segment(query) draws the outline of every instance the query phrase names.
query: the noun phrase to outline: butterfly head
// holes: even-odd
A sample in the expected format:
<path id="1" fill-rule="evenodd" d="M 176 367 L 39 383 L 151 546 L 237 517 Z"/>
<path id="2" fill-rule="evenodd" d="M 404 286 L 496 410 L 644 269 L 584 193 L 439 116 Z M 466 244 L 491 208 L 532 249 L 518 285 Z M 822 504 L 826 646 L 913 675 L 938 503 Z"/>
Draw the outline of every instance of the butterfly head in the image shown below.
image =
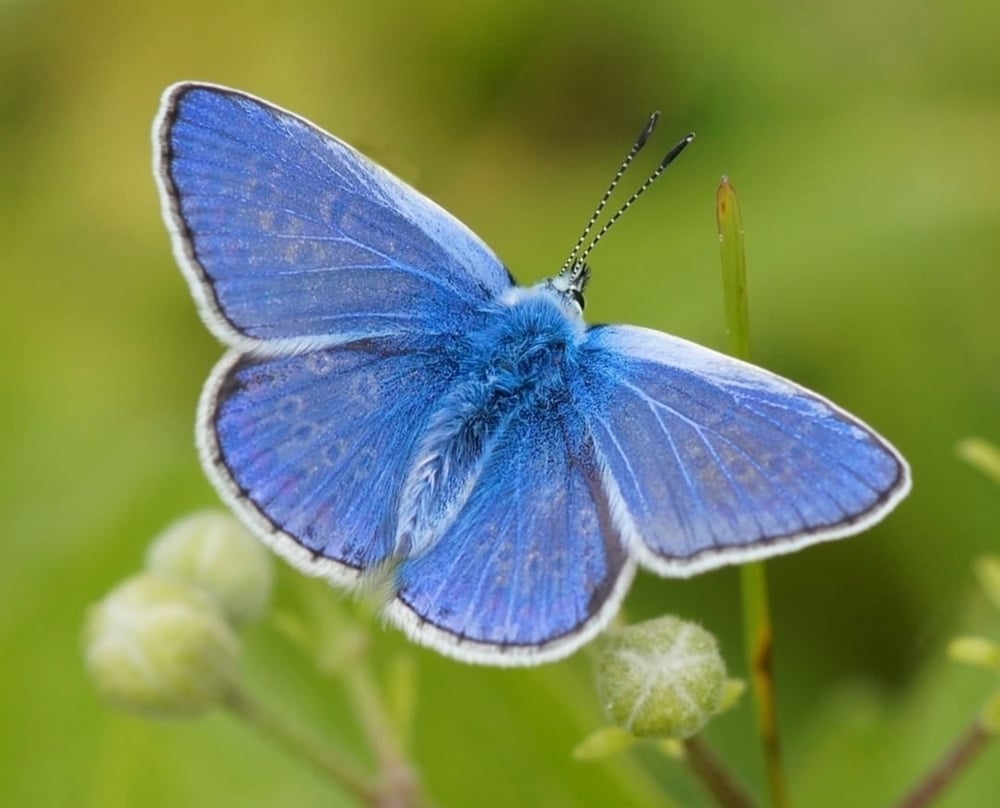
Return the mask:
<path id="1" fill-rule="evenodd" d="M 590 277 L 590 266 L 582 260 L 574 263 L 556 276 L 544 282 L 547 287 L 562 297 L 565 305 L 573 307 L 581 316 L 586 305 L 583 291 Z"/>
<path id="2" fill-rule="evenodd" d="M 587 258 L 596 246 L 622 216 L 662 174 L 669 165 L 694 139 L 694 134 L 690 133 L 683 138 L 669 151 L 656 168 L 639 187 L 618 209 L 588 242 L 587 240 L 619 182 L 632 161 L 645 144 L 655 128 L 660 112 L 654 112 L 629 151 L 603 195 L 591 217 L 557 276 L 546 281 L 545 285 L 571 302 L 581 314 L 585 305 L 583 290 L 590 276 L 590 270 Z"/>

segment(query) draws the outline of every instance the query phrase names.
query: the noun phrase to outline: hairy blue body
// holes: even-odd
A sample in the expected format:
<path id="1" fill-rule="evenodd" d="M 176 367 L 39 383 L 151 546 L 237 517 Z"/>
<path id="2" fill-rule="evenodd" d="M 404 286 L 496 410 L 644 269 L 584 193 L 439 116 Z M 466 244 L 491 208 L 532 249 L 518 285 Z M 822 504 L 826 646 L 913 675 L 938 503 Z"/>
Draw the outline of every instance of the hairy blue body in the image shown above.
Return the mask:
<path id="1" fill-rule="evenodd" d="M 401 557 L 419 554 L 430 548 L 464 505 L 500 437 L 523 418 L 569 406 L 569 386 L 576 367 L 584 331 L 578 308 L 564 295 L 544 283 L 530 289 L 516 288 L 488 312 L 485 326 L 456 341 L 458 348 L 456 381 L 431 416 L 400 497 L 400 504 L 395 551 Z"/>

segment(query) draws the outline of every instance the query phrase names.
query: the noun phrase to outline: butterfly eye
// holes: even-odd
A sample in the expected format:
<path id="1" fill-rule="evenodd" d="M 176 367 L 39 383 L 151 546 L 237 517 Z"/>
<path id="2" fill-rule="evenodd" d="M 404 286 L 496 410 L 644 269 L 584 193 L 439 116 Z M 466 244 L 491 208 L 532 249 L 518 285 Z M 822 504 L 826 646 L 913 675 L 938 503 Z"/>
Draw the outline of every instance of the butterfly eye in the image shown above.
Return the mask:
<path id="1" fill-rule="evenodd" d="M 581 290 L 575 289 L 569 289 L 570 293 L 574 301 L 578 306 L 582 313 L 585 308 L 585 299 L 583 294 Z"/>

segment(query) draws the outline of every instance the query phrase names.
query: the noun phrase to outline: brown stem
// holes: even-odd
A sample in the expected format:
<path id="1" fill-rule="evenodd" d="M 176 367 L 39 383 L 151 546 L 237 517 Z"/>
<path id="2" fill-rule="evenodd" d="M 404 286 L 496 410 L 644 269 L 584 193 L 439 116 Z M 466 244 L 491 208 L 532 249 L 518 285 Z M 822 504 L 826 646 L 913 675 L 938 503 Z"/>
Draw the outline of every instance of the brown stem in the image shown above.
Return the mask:
<path id="1" fill-rule="evenodd" d="M 938 762 L 912 790 L 896 803 L 895 808 L 924 808 L 932 803 L 972 762 L 985 748 L 993 736 L 977 719 L 967 727 L 964 731 L 945 752 Z"/>
<path id="2" fill-rule="evenodd" d="M 723 808 L 757 808 L 757 804 L 719 759 L 701 739 L 694 737 L 684 741 L 687 762 L 692 771 Z"/>

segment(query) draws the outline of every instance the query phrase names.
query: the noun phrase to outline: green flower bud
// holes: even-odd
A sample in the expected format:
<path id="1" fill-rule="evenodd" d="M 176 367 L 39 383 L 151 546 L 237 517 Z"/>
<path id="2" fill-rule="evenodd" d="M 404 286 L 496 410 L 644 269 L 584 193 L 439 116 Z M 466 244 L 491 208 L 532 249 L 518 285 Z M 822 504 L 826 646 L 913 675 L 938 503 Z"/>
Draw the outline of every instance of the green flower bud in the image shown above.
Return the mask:
<path id="1" fill-rule="evenodd" d="M 169 717 L 193 717 L 222 702 L 232 691 L 238 676 L 239 642 L 233 630 L 222 616 L 213 600 L 203 592 L 175 579 L 144 573 L 125 581 L 90 610 L 83 634 L 85 665 L 97 689 L 104 698 L 120 708 L 152 716 Z"/>
<path id="2" fill-rule="evenodd" d="M 225 615 L 237 627 L 259 618 L 267 607 L 272 585 L 272 563 L 270 554 L 233 516 L 221 511 L 202 511 L 183 518 L 168 527 L 152 544 L 147 555 L 146 566 L 152 572 L 184 581 L 203 589 L 214 598 Z"/>
<path id="3" fill-rule="evenodd" d="M 637 737 L 686 738 L 696 734 L 719 709 L 727 679 L 725 667 L 714 636 L 698 625 L 667 616 L 608 632 L 598 653 L 597 668 L 597 684 L 602 702 L 611 721 Z"/>

